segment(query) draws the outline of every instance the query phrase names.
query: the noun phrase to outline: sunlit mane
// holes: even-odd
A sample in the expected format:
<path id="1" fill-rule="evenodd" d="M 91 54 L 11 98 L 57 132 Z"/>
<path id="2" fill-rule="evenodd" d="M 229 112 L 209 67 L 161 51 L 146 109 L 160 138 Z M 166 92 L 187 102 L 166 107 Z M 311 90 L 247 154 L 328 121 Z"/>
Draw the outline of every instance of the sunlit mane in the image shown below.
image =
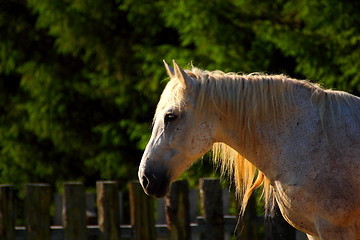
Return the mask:
<path id="1" fill-rule="evenodd" d="M 334 114 L 338 111 L 336 101 L 346 101 L 348 106 L 352 106 L 352 98 L 345 93 L 328 90 L 324 90 L 317 85 L 304 81 L 295 80 L 282 75 L 275 75 L 255 74 L 243 75 L 231 73 L 226 74 L 220 71 L 203 71 L 195 67 L 185 72 L 198 82 L 197 91 L 198 95 L 196 103 L 197 112 L 206 111 L 213 109 L 220 113 L 225 121 L 229 121 L 236 122 L 238 129 L 237 129 L 241 142 L 246 143 L 248 147 L 256 149 L 256 140 L 254 132 L 256 122 L 261 122 L 272 121 L 276 123 L 286 111 L 288 106 L 292 103 L 294 92 L 299 86 L 308 89 L 309 93 L 309 101 L 313 102 L 319 106 L 319 112 L 322 126 L 326 134 L 326 124 L 324 119 L 327 114 Z M 256 188 L 262 185 L 266 211 L 272 210 L 274 201 L 273 190 L 268 179 L 252 164 L 245 158 L 230 147 L 223 143 L 215 143 L 213 147 L 213 157 L 215 162 L 220 166 L 222 173 L 229 173 L 235 185 L 239 199 L 242 199 L 242 211 L 244 211 L 251 194 Z M 161 97 L 156 111 L 155 118 L 159 117 L 161 110 L 172 105 L 176 105 L 181 107 L 185 104 L 184 94 L 186 91 L 176 79 L 172 79 L 167 85 Z M 360 117 L 357 113 L 357 118 L 360 123 Z"/>

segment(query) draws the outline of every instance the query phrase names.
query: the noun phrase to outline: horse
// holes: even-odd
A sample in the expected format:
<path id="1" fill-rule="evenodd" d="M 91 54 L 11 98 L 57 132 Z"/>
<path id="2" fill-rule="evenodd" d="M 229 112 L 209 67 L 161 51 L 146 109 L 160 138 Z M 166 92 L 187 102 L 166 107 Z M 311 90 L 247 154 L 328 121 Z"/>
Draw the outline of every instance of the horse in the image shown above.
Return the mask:
<path id="1" fill-rule="evenodd" d="M 325 89 L 318 85 L 305 80 L 296 80 L 284 75 L 248 74 L 225 73 L 221 71 L 208 71 L 199 69 L 193 66 L 188 70 L 182 70 L 174 60 L 172 67 L 164 61 L 165 67 L 170 79 L 161 95 L 154 115 L 152 134 L 142 157 L 138 172 L 139 179 L 146 194 L 159 198 L 166 196 L 172 182 L 176 179 L 197 159 L 212 149 L 214 160 L 220 167 L 221 171 L 229 173 L 236 188 L 237 195 L 242 199 L 241 203 L 243 212 L 251 193 L 258 187 L 262 185 L 266 211 L 271 211 L 276 200 L 282 215 L 287 222 L 299 230 L 305 232 L 310 240 L 360 239 L 360 98 L 345 92 Z"/>

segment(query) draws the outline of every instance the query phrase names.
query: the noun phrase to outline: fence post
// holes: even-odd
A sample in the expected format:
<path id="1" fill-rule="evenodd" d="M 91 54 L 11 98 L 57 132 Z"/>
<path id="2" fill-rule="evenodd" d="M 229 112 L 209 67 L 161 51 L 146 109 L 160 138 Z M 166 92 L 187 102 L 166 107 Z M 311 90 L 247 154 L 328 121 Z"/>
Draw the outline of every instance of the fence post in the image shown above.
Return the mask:
<path id="1" fill-rule="evenodd" d="M 130 202 L 131 224 L 133 227 L 135 235 L 134 239 L 139 240 L 147 239 L 148 240 L 155 240 L 156 238 L 155 222 L 154 217 L 154 204 L 153 199 L 146 195 L 143 190 L 139 182 L 137 181 L 131 181 L 130 184 Z"/>
<path id="2" fill-rule="evenodd" d="M 265 224 L 265 239 L 270 240 L 287 240 L 292 239 L 292 240 L 296 239 L 296 229 L 286 222 L 282 215 L 278 206 L 276 202 L 274 209 L 274 213 L 273 215 L 270 219 L 266 219 Z"/>
<path id="3" fill-rule="evenodd" d="M 63 212 L 63 216 L 64 240 L 85 240 L 87 236 L 86 231 L 85 193 L 84 187 L 82 183 L 73 182 L 71 183 L 65 183 L 64 186 Z"/>
<path id="4" fill-rule="evenodd" d="M 172 184 L 171 189 L 165 200 L 166 212 L 166 218 L 169 231 L 169 240 L 191 240 L 190 216 L 189 211 L 190 211 L 188 182 L 185 180 L 180 181 L 176 181 Z"/>
<path id="5" fill-rule="evenodd" d="M 25 215 L 27 240 L 35 240 L 39 239 L 50 240 L 50 213 L 49 215 L 51 193 L 49 184 L 26 184 L 25 187 Z"/>
<path id="6" fill-rule="evenodd" d="M 222 205 L 223 207 L 222 196 L 222 190 L 219 179 L 206 179 L 202 178 L 204 179 L 200 179 L 200 189 L 201 199 L 204 217 L 205 224 L 204 239 L 210 240 L 214 239 L 215 240 L 219 240 L 224 239 L 224 223 L 223 212 Z"/>
<path id="7" fill-rule="evenodd" d="M 119 209 L 119 200 L 118 187 L 118 183 L 114 181 L 97 181 L 96 185 L 97 191 L 98 220 L 98 223 L 100 231 L 100 240 L 120 240 L 120 232 Z"/>
<path id="8" fill-rule="evenodd" d="M 258 228 L 261 226 L 256 224 L 257 217 L 256 210 L 256 198 L 254 193 L 250 198 L 247 204 L 246 209 L 243 216 L 240 216 L 240 209 L 236 209 L 239 214 L 239 223 L 241 224 L 238 224 L 237 229 L 235 229 L 237 235 L 239 239 L 244 240 L 259 240 L 260 238 L 259 239 Z M 240 207 L 239 203 L 237 206 Z"/>
<path id="9" fill-rule="evenodd" d="M 0 239 L 5 240 L 14 240 L 15 238 L 15 221 L 14 200 L 14 195 L 13 186 L 11 185 L 0 185 Z"/>

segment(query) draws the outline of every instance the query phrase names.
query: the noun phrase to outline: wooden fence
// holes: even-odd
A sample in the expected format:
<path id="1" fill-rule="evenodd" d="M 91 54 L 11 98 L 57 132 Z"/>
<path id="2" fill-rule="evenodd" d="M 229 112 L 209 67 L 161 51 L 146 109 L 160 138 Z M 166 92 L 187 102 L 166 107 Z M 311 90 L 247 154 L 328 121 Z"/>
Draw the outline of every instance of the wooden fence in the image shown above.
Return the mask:
<path id="1" fill-rule="evenodd" d="M 176 240 L 189 239 L 198 240 L 202 239 L 211 240 L 233 239 L 250 240 L 260 240 L 256 231 L 262 228 L 264 232 L 262 240 L 296 240 L 305 239 L 303 235 L 297 232 L 278 216 L 269 220 L 256 216 L 248 212 L 242 221 L 238 221 L 236 216 L 226 215 L 229 202 L 228 191 L 222 189 L 219 179 L 200 179 L 200 193 L 189 189 L 187 181 L 178 181 L 173 184 L 171 190 L 166 198 L 158 201 L 145 195 L 138 182 L 131 182 L 129 186 L 129 207 L 125 209 L 122 205 L 122 198 L 119 194 L 119 183 L 112 181 L 97 181 L 96 186 L 96 212 L 87 214 L 85 188 L 83 184 L 76 182 L 64 184 L 64 192 L 61 200 L 55 198 L 55 211 L 51 203 L 52 195 L 49 184 L 26 184 L 24 194 L 24 226 L 16 226 L 16 201 L 13 187 L 9 185 L 0 185 L 0 240 L 108 240 L 131 239 L 139 240 L 166 239 Z M 122 222 L 122 216 L 128 209 L 130 216 L 130 223 L 126 224 Z M 52 220 L 50 215 L 61 215 L 61 225 L 52 225 L 56 220 Z M 90 217 L 95 214 L 97 222 L 93 225 L 87 225 L 87 215 Z M 201 216 L 197 216 L 199 211 L 197 199 L 200 194 L 201 202 Z M 61 211 L 56 207 L 61 202 Z"/>

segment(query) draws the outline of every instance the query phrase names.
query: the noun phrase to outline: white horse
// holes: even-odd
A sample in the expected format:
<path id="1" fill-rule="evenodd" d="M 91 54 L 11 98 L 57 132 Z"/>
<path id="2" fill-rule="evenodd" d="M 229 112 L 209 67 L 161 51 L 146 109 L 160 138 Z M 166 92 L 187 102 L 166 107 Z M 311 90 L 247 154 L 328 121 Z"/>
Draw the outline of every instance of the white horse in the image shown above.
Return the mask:
<path id="1" fill-rule="evenodd" d="M 170 184 L 196 160 L 213 147 L 214 159 L 221 164 L 221 170 L 229 172 L 233 176 L 237 192 L 243 198 L 242 206 L 244 210 L 251 193 L 256 187 L 263 185 L 267 211 L 271 210 L 275 198 L 285 219 L 296 228 L 306 233 L 309 239 L 334 240 L 347 239 L 345 240 L 360 239 L 360 98 L 344 92 L 325 90 L 314 84 L 289 78 L 282 75 L 263 75 L 259 74 L 241 75 L 228 73 L 203 71 L 196 68 L 184 71 L 174 62 L 174 69 L 164 62 L 170 79 L 159 101 L 154 118 L 152 135 L 143 155 L 138 173 L 142 186 L 147 194 L 157 197 L 164 197 L 169 189 Z"/>

